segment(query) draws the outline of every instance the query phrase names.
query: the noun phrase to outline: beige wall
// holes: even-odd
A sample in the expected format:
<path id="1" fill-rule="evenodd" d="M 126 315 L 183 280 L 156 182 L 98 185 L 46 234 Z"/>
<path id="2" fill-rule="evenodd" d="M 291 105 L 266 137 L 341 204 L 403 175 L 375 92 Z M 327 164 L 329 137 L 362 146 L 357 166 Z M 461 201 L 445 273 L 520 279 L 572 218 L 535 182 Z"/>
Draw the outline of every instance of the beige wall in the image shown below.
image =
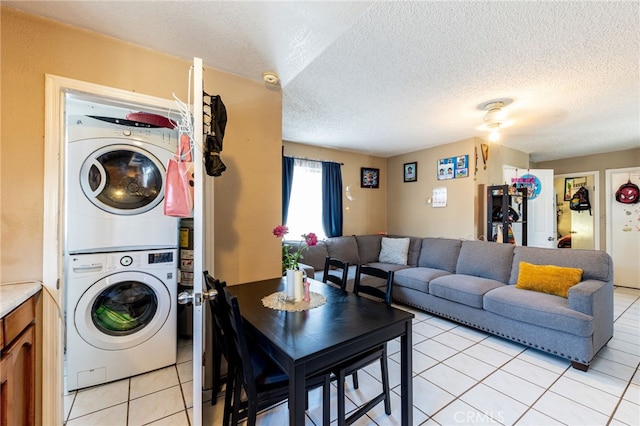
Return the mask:
<path id="1" fill-rule="evenodd" d="M 187 79 L 190 62 L 92 33 L 13 11 L 3 7 L 1 19 L 2 61 L 0 189 L 1 222 L 0 227 L 0 282 L 42 279 L 44 126 L 44 85 L 46 73 L 169 99 L 175 94 L 182 99 L 187 99 Z M 206 213 L 215 216 L 215 274 L 231 284 L 279 275 L 279 241 L 271 236 L 271 229 L 280 221 L 281 189 L 281 91 L 267 89 L 262 82 L 242 78 L 206 67 L 204 75 L 206 91 L 221 95 L 227 108 L 228 122 L 222 157 L 228 169 L 215 183 L 216 190 L 215 211 Z"/>
<path id="2" fill-rule="evenodd" d="M 406 235 L 471 239 L 484 238 L 485 230 L 485 189 L 487 185 L 502 183 L 502 165 L 506 164 L 524 168 L 528 167 L 528 154 L 495 144 L 491 145 L 486 170 L 483 163 L 480 144 L 488 142 L 478 138 L 471 138 L 460 141 L 394 157 L 388 159 L 389 180 L 388 205 L 388 227 L 390 233 Z M 437 180 L 437 160 L 463 155 L 469 155 L 469 177 L 443 180 Z M 443 208 L 432 207 L 427 200 L 432 198 L 433 188 L 446 188 L 448 197 L 447 206 Z M 418 182 L 403 183 L 403 164 L 410 162 L 418 162 Z M 476 173 L 476 150 L 478 155 Z"/>
<path id="3" fill-rule="evenodd" d="M 289 142 L 283 142 L 284 150 L 284 155 L 315 160 L 332 161 L 343 163 L 342 169 L 343 191 L 343 235 L 351 235 L 370 234 L 387 231 L 387 197 L 388 179 L 386 159 L 373 156 L 342 151 Z M 360 167 L 380 168 L 380 184 L 378 189 L 360 187 Z M 353 201 L 347 199 L 344 190 L 349 185 Z"/>
<path id="4" fill-rule="evenodd" d="M 582 172 L 593 171 L 599 171 L 599 186 L 598 191 L 600 195 L 598 202 L 600 211 L 599 223 L 600 227 L 600 250 L 606 250 L 606 190 L 607 186 L 605 170 L 612 169 L 640 166 L 640 148 L 635 149 L 562 159 L 535 163 L 531 168 L 546 169 L 553 169 L 555 175 L 568 174 L 573 174 L 578 175 Z M 592 205 L 595 203 L 591 200 Z"/>

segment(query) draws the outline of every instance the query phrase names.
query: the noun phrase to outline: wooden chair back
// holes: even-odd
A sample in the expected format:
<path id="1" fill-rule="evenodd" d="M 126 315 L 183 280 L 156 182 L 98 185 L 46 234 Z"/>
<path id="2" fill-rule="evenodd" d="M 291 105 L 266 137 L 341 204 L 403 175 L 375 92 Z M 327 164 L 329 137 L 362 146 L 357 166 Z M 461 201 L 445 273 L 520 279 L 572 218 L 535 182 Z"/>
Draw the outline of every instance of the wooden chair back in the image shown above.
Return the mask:
<path id="1" fill-rule="evenodd" d="M 357 265 L 356 274 L 354 285 L 354 294 L 358 295 L 361 293 L 376 297 L 384 301 L 387 305 L 391 305 L 391 299 L 392 287 L 394 276 L 394 271 L 386 271 L 375 267 L 363 265 Z M 383 289 L 370 285 L 362 284 L 362 275 L 368 275 L 386 280 L 386 287 Z"/>
<path id="2" fill-rule="evenodd" d="M 327 256 L 325 262 L 323 277 L 323 282 L 336 284 L 338 286 L 343 290 L 346 290 L 347 278 L 348 274 L 349 262 L 343 262 L 338 259 Z M 330 270 L 337 270 L 341 273 L 338 275 L 330 273 Z"/>

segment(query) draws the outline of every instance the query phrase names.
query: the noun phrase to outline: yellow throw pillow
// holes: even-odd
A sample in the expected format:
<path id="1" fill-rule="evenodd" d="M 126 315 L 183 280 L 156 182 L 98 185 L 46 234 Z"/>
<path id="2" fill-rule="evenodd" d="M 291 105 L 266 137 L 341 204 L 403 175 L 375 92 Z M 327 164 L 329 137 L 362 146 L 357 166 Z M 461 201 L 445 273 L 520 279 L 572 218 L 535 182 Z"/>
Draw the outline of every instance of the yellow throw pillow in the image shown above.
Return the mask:
<path id="1" fill-rule="evenodd" d="M 543 292 L 567 298 L 569 288 L 581 282 L 582 278 L 583 270 L 579 268 L 562 267 L 551 265 L 536 265 L 525 262 L 520 262 L 518 279 L 515 287 L 517 288 L 536 291 Z"/>

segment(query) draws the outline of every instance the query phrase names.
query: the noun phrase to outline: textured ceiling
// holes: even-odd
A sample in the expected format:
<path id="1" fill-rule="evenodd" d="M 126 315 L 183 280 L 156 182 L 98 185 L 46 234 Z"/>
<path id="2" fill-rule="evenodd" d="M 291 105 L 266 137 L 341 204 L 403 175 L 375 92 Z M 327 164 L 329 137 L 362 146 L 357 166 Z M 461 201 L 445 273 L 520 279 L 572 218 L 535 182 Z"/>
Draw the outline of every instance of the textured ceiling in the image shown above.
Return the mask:
<path id="1" fill-rule="evenodd" d="M 494 98 L 512 98 L 514 102 L 505 109 L 512 125 L 502 130 L 501 144 L 529 153 L 534 162 L 640 147 L 640 1 L 621 2 L 508 1 L 400 2 L 298 2 L 130 1 L 126 2 L 88 1 L 21 2 L 3 1 L 4 5 L 185 58 L 202 57 L 206 65 L 260 81 L 263 70 L 273 70 L 280 75 L 283 94 L 283 139 L 386 157 L 487 134 L 479 129 L 484 114 L 477 105 Z"/>

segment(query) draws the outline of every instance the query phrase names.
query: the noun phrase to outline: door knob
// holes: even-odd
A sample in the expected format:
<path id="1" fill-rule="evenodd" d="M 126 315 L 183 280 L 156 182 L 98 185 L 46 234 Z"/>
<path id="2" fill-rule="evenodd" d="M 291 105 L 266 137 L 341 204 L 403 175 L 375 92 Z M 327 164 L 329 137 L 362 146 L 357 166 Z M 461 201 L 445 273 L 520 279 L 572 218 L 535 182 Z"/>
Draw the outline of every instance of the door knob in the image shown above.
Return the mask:
<path id="1" fill-rule="evenodd" d="M 208 291 L 204 290 L 202 294 L 195 294 L 194 296 L 193 290 L 188 290 L 178 293 L 178 304 L 190 304 L 195 303 L 196 306 L 200 306 L 203 299 L 208 299 L 206 300 L 212 299 L 217 295 L 217 291 L 213 289 Z"/>
<path id="2" fill-rule="evenodd" d="M 182 304 L 181 305 L 193 303 L 194 298 L 193 291 L 194 290 L 185 290 L 187 291 L 180 292 L 178 295 L 178 304 Z"/>

